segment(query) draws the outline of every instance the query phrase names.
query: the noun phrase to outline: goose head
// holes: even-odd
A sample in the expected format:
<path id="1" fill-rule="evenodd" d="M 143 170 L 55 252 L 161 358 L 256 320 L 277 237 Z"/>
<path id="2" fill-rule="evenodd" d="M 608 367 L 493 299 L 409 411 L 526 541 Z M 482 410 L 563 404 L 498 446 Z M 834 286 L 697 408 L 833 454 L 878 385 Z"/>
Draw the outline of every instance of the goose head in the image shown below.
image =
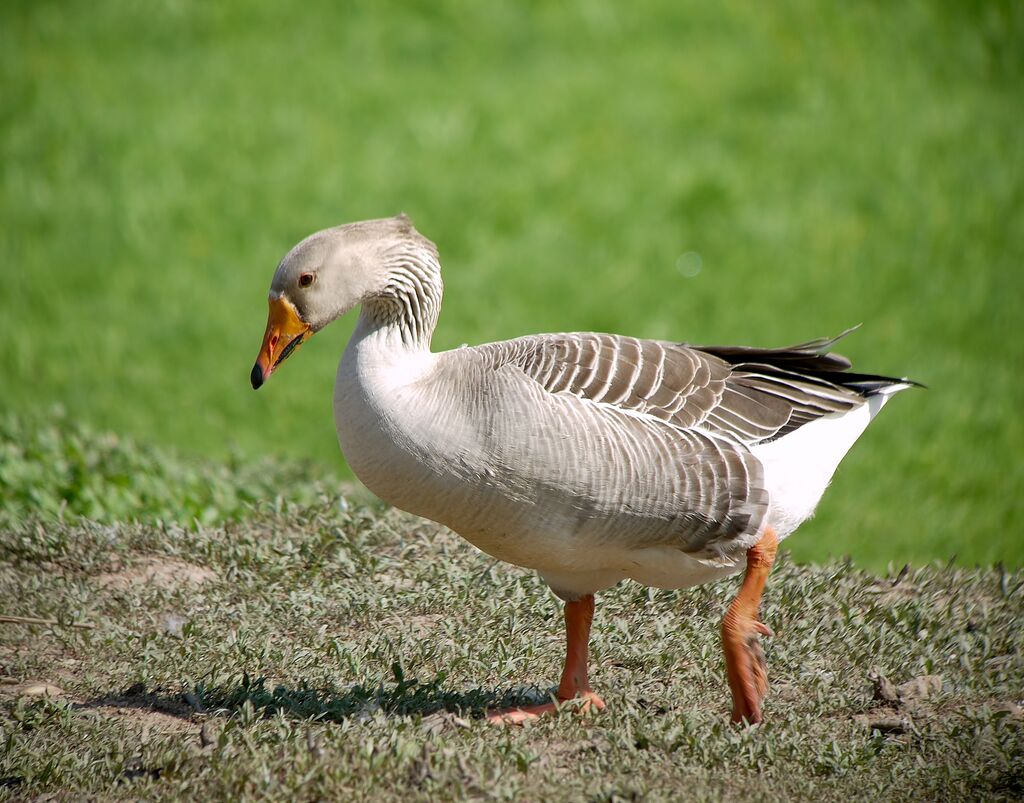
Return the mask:
<path id="1" fill-rule="evenodd" d="M 300 242 L 287 253 L 276 269 L 270 288 L 268 321 L 261 348 L 250 377 L 253 388 L 258 389 L 283 362 L 314 334 L 355 307 L 377 297 L 386 297 L 393 284 L 395 266 L 402 261 L 396 257 L 418 249 L 436 256 L 436 249 L 431 242 L 418 233 L 408 217 L 403 214 L 396 217 L 346 224 L 314 233 Z"/>

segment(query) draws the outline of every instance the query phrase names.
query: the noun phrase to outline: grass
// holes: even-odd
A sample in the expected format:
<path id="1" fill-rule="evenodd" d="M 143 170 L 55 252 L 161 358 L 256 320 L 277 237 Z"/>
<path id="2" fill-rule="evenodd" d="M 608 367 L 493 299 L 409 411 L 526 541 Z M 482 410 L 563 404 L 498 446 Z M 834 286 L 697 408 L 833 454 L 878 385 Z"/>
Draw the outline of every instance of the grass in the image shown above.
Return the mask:
<path id="1" fill-rule="evenodd" d="M 931 387 L 893 403 L 845 463 L 817 518 L 791 544 L 799 560 L 849 554 L 866 566 L 957 557 L 961 564 L 1023 561 L 1024 427 L 1020 415 L 1024 342 L 1018 335 L 1018 299 L 1024 296 L 1024 148 L 1021 144 L 1024 13 L 1015 2 L 812 3 L 683 3 L 653 0 L 626 9 L 599 1 L 564 5 L 432 3 L 307 4 L 302 11 L 268 0 L 238 6 L 189 1 L 170 3 L 7 3 L 0 13 L 0 261 L 0 310 L 10 345 L 0 351 L 4 409 L 24 414 L 60 402 L 73 420 L 194 455 L 313 458 L 325 473 L 342 473 L 328 404 L 335 361 L 345 339 L 344 324 L 318 337 L 258 396 L 246 379 L 263 329 L 266 291 L 275 262 L 296 239 L 321 226 L 405 210 L 441 247 L 449 292 L 435 344 L 442 348 L 539 331 L 593 329 L 699 342 L 786 344 L 866 324 L 843 348 L 866 370 L 911 375 Z"/>
<path id="2" fill-rule="evenodd" d="M 592 645 L 592 680 L 610 708 L 584 717 L 569 711 L 526 728 L 497 729 L 480 719 L 486 708 L 540 701 L 552 692 L 564 652 L 559 604 L 533 573 L 495 562 L 443 528 L 307 479 L 302 465 L 196 462 L 54 419 L 39 429 L 9 418 L 0 431 L 0 616 L 44 619 L 45 625 L 0 621 L 0 799 L 142 799 L 517 799 L 616 800 L 1018 799 L 1024 792 L 1024 637 L 1024 573 L 934 565 L 872 575 L 847 562 L 802 567 L 783 554 L 768 585 L 762 617 L 778 634 L 765 644 L 773 687 L 758 729 L 732 728 L 717 623 L 737 586 L 735 579 L 681 592 L 655 591 L 627 582 L 599 595 Z M 897 685 L 939 676 L 941 689 L 881 699 L 872 689 L 876 673 Z M 265 486 L 276 478 L 298 478 L 294 495 L 271 497 Z"/>
<path id="3" fill-rule="evenodd" d="M 260 799 L 798 800 L 824 799 L 1009 800 L 1024 794 L 1024 646 L 1018 624 L 1024 613 L 1024 574 L 930 566 L 876 577 L 845 564 L 808 568 L 783 557 L 768 587 L 763 617 L 778 633 L 765 646 L 773 685 L 762 727 L 743 730 L 728 725 L 728 695 L 718 641 L 718 621 L 737 583 L 728 581 L 684 592 L 651 591 L 627 582 L 599 596 L 592 646 L 592 680 L 610 705 L 604 713 L 582 716 L 568 712 L 525 728 L 496 729 L 479 718 L 488 706 L 542 700 L 558 676 L 563 647 L 557 603 L 533 574 L 494 563 L 447 531 L 391 510 L 328 499 L 320 504 L 265 511 L 224 527 L 27 522 L 0 533 L 0 582 L 5 614 L 50 618 L 53 626 L 0 625 L 0 799 L 96 798 L 105 800 Z M 875 699 L 870 678 L 876 670 L 897 684 L 939 674 L 942 691 L 889 704 Z"/>
<path id="4" fill-rule="evenodd" d="M 143 444 L 109 433 L 99 433 L 68 419 L 59 408 L 46 416 L 23 418 L 9 415 L 0 419 L 0 527 L 10 527 L 30 518 L 89 520 L 105 523 L 124 521 L 170 522 L 191 526 L 235 521 L 250 515 L 255 507 L 282 508 L 285 504 L 312 503 L 340 490 L 340 484 L 323 481 L 310 463 L 244 459 L 237 456 L 225 463 L 185 459 L 166 449 Z"/>

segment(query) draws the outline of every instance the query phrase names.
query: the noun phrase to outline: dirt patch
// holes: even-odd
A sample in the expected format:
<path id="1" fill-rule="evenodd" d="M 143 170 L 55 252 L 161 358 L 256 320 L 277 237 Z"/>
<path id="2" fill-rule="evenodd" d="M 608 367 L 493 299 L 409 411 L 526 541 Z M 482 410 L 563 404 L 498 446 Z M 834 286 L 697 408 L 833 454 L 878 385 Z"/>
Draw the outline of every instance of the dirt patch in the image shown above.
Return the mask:
<path id="1" fill-rule="evenodd" d="M 877 706 L 872 710 L 856 715 L 852 718 L 861 725 L 885 734 L 902 734 L 914 729 L 915 720 L 931 718 L 938 713 L 930 703 L 934 697 L 941 694 L 944 687 L 943 678 L 938 675 L 923 675 L 898 685 L 893 684 L 878 668 L 873 668 L 867 675 L 873 687 L 873 701 Z"/>
<path id="2" fill-rule="evenodd" d="M 425 614 L 413 616 L 408 619 L 408 625 L 415 635 L 420 636 L 425 635 L 435 628 L 443 618 L 441 614 Z"/>
<path id="3" fill-rule="evenodd" d="M 96 582 L 104 588 L 116 590 L 127 590 L 134 587 L 151 586 L 170 591 L 174 590 L 184 585 L 199 585 L 216 579 L 217 575 L 214 571 L 179 559 L 153 556 L 142 560 L 120 571 L 102 574 L 96 578 Z"/>
<path id="4" fill-rule="evenodd" d="M 141 684 L 137 684 L 122 692 L 83 702 L 72 703 L 74 707 L 81 715 L 113 719 L 130 724 L 137 724 L 145 733 L 179 733 L 198 729 L 200 724 L 194 719 L 198 708 L 188 702 L 187 695 L 167 694 L 149 691 Z"/>
<path id="5" fill-rule="evenodd" d="M 62 699 L 67 696 L 64 690 L 56 684 L 48 680 L 42 679 L 27 679 L 20 682 L 14 676 L 4 675 L 0 677 L 0 699 L 7 698 L 26 698 L 31 699 L 35 698 Z"/>
<path id="6" fill-rule="evenodd" d="M 164 712 L 139 708 L 108 706 L 98 706 L 79 709 L 82 714 L 117 720 L 127 724 L 137 725 L 145 734 L 162 735 L 176 734 L 198 730 L 199 724 Z"/>
<path id="7" fill-rule="evenodd" d="M 868 678 L 873 686 L 874 700 L 897 707 L 904 706 L 909 706 L 918 701 L 930 698 L 942 692 L 943 688 L 943 678 L 938 675 L 927 675 L 916 677 L 896 687 L 879 669 L 875 668 L 868 672 Z"/>
<path id="8" fill-rule="evenodd" d="M 132 687 L 124 692 L 89 701 L 83 701 L 50 681 L 38 679 L 15 683 L 11 677 L 0 678 L 0 698 L 23 698 L 27 700 L 48 699 L 68 703 L 81 716 L 117 720 L 130 725 L 138 725 L 140 732 L 146 735 L 173 734 L 197 730 L 200 724 L 193 719 L 197 711 L 184 697 L 168 696 L 148 692 L 140 686 Z"/>
<path id="9" fill-rule="evenodd" d="M 29 684 L 51 684 L 58 687 L 72 687 L 81 672 L 81 662 L 76 659 L 63 646 L 49 643 L 44 638 L 27 634 L 17 634 L 28 640 L 0 646 L 0 696 L 18 696 L 19 687 Z"/>
<path id="10" fill-rule="evenodd" d="M 29 682 L 15 686 L 10 690 L 14 696 L 58 698 L 65 696 L 64 690 L 57 685 L 44 681 L 29 681 Z"/>

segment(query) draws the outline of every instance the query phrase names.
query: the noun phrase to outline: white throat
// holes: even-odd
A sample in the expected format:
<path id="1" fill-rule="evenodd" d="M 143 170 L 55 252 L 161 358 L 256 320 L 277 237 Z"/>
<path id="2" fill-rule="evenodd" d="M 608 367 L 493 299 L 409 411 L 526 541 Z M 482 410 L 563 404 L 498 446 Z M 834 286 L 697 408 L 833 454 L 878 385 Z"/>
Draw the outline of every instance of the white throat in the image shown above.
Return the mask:
<path id="1" fill-rule="evenodd" d="M 422 396 L 438 357 L 429 350 L 429 338 L 410 337 L 410 333 L 399 318 L 380 316 L 380 310 L 364 307 L 354 332 L 339 362 L 334 393 L 334 408 L 339 444 L 352 469 L 363 482 L 380 495 L 380 491 L 373 487 L 375 475 L 386 469 L 389 449 L 381 447 L 386 443 L 403 450 L 415 428 L 409 426 L 422 412 Z"/>

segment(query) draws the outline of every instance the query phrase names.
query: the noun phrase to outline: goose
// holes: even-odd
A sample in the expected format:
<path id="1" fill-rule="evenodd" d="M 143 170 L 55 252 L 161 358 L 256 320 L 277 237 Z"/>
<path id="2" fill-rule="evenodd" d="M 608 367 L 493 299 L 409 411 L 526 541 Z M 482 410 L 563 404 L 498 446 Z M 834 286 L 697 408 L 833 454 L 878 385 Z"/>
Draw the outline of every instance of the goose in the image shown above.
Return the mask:
<path id="1" fill-rule="evenodd" d="M 606 707 L 588 680 L 588 647 L 596 593 L 627 579 L 662 589 L 683 589 L 743 572 L 739 590 L 721 621 L 721 635 L 735 723 L 759 724 L 769 681 L 759 637 L 773 634 L 758 614 L 762 595 L 779 544 L 813 513 L 841 459 L 892 395 L 917 384 L 908 379 L 853 373 L 849 361 L 829 350 L 839 338 L 819 339 L 786 348 L 710 347 L 589 332 L 537 335 L 434 353 L 430 344 L 441 307 L 443 285 L 437 247 L 404 216 L 351 223 L 314 233 L 294 246 L 276 267 L 269 294 L 268 323 L 250 381 L 256 390 L 311 336 L 358 305 L 359 318 L 338 365 L 332 401 L 339 445 L 350 468 L 365 486 L 388 504 L 446 526 L 492 557 L 536 571 L 565 606 L 566 658 L 556 694 L 550 702 L 487 712 L 491 723 L 521 723 L 555 710 L 571 699 L 582 709 Z"/>

